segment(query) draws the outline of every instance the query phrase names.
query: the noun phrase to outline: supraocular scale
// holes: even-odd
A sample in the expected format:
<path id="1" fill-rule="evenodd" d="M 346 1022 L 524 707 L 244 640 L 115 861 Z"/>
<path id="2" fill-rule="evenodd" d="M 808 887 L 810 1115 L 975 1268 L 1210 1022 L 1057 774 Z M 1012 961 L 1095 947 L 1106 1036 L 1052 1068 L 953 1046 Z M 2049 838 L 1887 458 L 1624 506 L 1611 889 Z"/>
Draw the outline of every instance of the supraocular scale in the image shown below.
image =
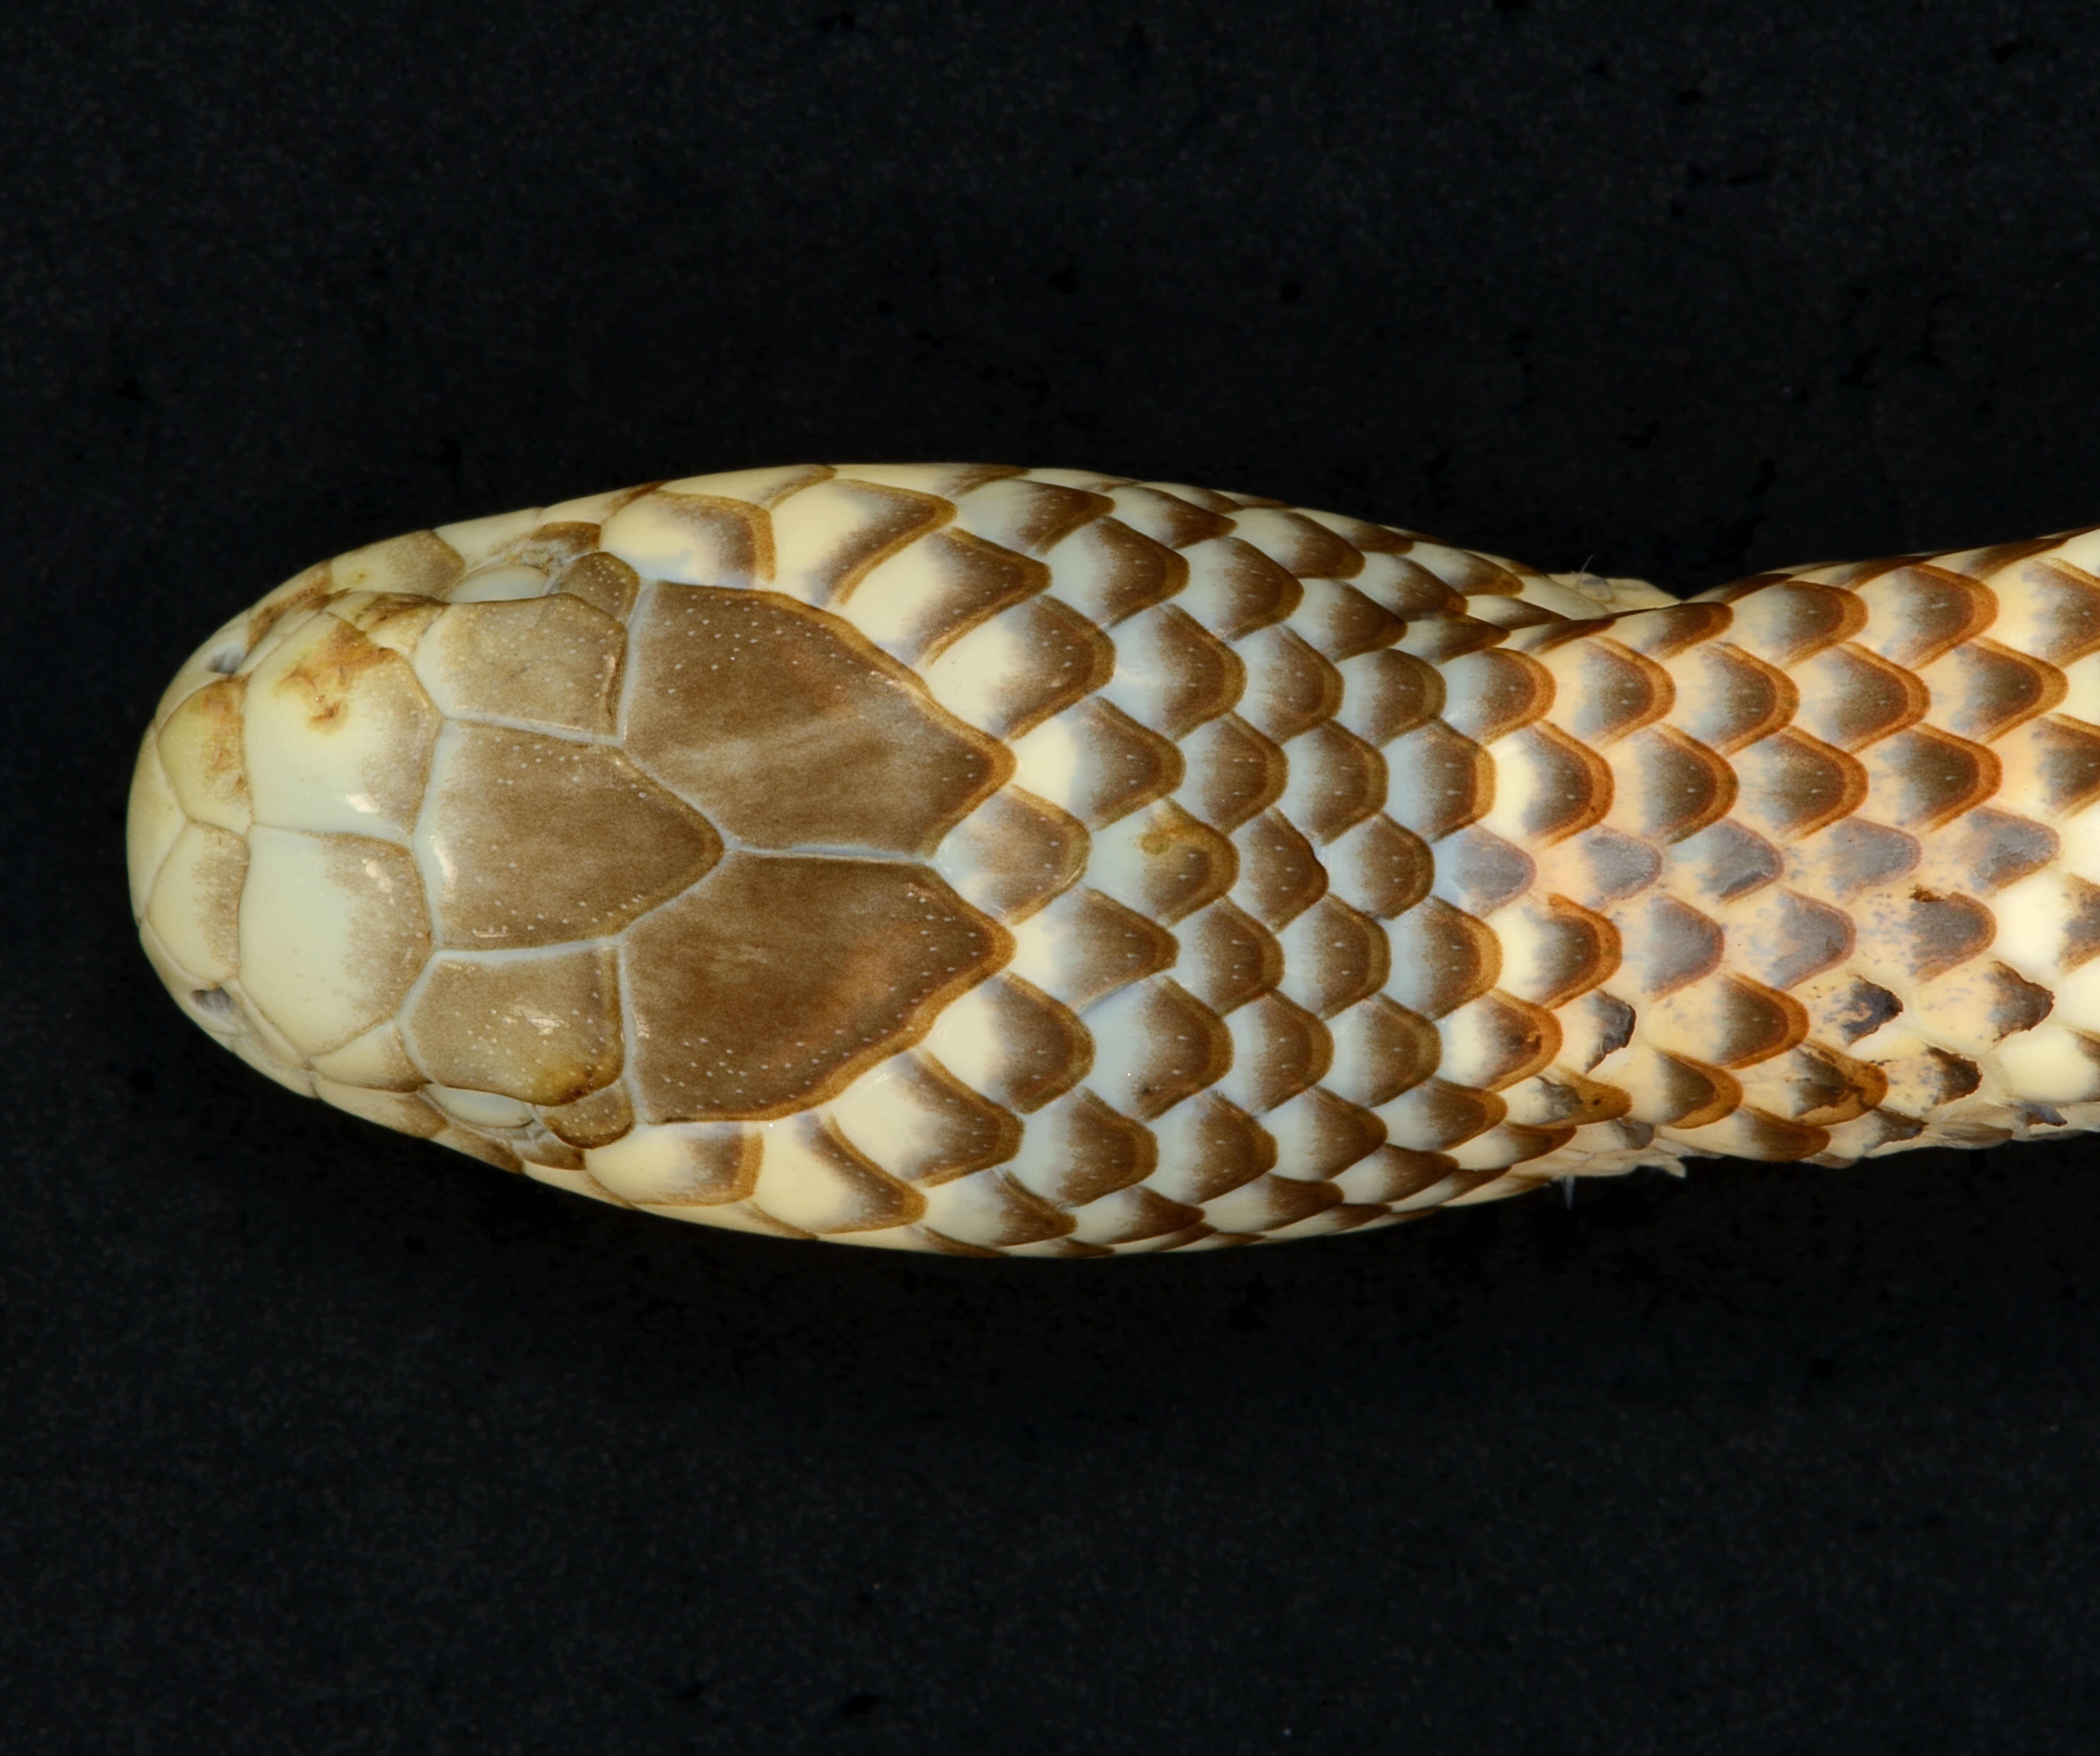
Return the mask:
<path id="1" fill-rule="evenodd" d="M 192 1018 L 252 1065 L 303 1094 L 576 1192 L 676 1217 L 767 1233 L 965 1253 L 1084 1256 L 1317 1235 L 1707 1153 L 1832 1163 L 1926 1145 L 1984 1145 L 2100 1123 L 2100 534 L 1759 576 L 1682 603 L 1642 583 L 1552 576 L 1380 526 L 1248 496 L 1075 472 L 962 466 L 804 467 L 695 478 L 395 538 L 310 569 L 219 630 L 178 673 L 143 742 L 130 796 L 131 892 L 148 955 Z"/>

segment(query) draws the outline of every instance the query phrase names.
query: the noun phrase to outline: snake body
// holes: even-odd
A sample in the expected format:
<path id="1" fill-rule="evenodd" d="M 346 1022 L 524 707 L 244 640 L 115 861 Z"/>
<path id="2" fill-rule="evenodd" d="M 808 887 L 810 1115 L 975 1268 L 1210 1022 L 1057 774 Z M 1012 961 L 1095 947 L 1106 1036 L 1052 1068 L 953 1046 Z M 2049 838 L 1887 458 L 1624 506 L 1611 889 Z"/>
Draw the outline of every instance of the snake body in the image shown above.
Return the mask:
<path id="1" fill-rule="evenodd" d="M 2100 532 L 1953 554 L 1764 574 L 1682 602 L 1641 582 L 1555 576 L 1379 525 L 1248 496 L 1062 470 L 809 466 L 695 478 L 399 537 L 309 569 L 219 630 L 179 673 L 143 740 L 130 799 L 132 897 L 148 957 L 194 1021 L 271 1078 L 351 1112 L 600 1200 L 759 1232 L 970 1254 L 1088 1256 L 1317 1235 L 1705 1154 L 1832 1164 L 1923 1145 L 1982 1146 L 2100 1125 Z"/>

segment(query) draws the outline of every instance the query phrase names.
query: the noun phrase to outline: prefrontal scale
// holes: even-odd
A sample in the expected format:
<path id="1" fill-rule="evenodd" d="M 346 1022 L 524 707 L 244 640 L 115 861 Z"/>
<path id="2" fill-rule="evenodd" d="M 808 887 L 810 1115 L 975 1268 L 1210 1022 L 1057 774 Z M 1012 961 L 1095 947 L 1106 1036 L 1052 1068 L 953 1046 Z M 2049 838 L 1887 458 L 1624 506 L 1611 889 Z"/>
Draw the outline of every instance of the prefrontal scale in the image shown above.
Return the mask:
<path id="1" fill-rule="evenodd" d="M 1888 1150 L 2054 1136 L 2100 1123 L 2100 533 L 1757 576 L 1683 603 L 1643 583 L 1554 576 L 1378 525 L 1249 496 L 1070 471 L 924 465 L 777 468 L 682 480 L 394 538 L 309 569 L 223 627 L 179 672 L 143 744 L 130 799 L 131 892 L 148 955 L 190 1017 L 260 1071 L 347 1111 L 598 1200 L 760 1233 L 963 1253 L 1086 1256 L 1315 1236 L 1705 1154 L 1838 1164 Z"/>

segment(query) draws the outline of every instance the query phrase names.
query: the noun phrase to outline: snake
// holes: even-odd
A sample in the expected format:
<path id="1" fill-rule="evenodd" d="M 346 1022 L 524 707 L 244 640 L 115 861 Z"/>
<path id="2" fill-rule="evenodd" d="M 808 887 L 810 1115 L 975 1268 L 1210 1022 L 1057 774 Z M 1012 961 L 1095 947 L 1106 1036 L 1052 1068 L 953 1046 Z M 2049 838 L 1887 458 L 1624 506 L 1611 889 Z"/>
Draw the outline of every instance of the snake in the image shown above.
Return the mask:
<path id="1" fill-rule="evenodd" d="M 893 464 L 767 468 L 679 479 L 396 536 L 308 568 L 224 624 L 177 672 L 142 742 L 129 800 L 130 896 L 145 955 L 190 1019 L 258 1072 L 340 1110 L 602 1203 L 757 1233 L 970 1255 L 1074 1258 L 1214 1249 L 1396 1224 L 1541 1188 L 1717 1155 L 1832 1167 L 1918 1147 L 1983 1147 L 2100 1127 L 2100 530 L 1963 551 L 1767 571 L 1682 600 L 1643 580 L 1548 572 L 1395 527 L 1250 496 L 1075 470 Z"/>

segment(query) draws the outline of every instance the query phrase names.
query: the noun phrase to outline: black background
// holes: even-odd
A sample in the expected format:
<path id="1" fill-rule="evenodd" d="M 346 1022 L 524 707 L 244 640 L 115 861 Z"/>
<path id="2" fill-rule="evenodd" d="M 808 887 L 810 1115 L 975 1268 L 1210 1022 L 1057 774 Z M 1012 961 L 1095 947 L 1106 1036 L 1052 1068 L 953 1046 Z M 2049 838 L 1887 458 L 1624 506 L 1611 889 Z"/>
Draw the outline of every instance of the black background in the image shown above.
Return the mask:
<path id="1" fill-rule="evenodd" d="M 385 1 L 123 8 L 86 0 L 0 23 L 0 607 L 5 607 L 5 1206 L 0 1218 L 0 1745 L 11 1750 L 1993 1751 L 2093 1747 L 2100 1189 L 2088 1146 L 1899 1157 L 1851 1173 L 1715 1163 L 1307 1246 L 1110 1264 L 980 1264 L 772 1242 L 607 1212 L 363 1125 L 267 1085 L 181 1021 L 133 945 L 121 880 L 121 805 L 131 751 L 165 675 L 223 617 L 310 561 L 401 530 L 659 477 L 766 462 L 877 457 L 1067 464 L 1240 488 L 1410 525 L 1505 554 L 1698 589 L 1764 566 L 2016 538 L 2100 518 L 2100 38 L 2073 7 L 1476 0 L 1395 5 L 540 4 L 490 12 Z"/>

